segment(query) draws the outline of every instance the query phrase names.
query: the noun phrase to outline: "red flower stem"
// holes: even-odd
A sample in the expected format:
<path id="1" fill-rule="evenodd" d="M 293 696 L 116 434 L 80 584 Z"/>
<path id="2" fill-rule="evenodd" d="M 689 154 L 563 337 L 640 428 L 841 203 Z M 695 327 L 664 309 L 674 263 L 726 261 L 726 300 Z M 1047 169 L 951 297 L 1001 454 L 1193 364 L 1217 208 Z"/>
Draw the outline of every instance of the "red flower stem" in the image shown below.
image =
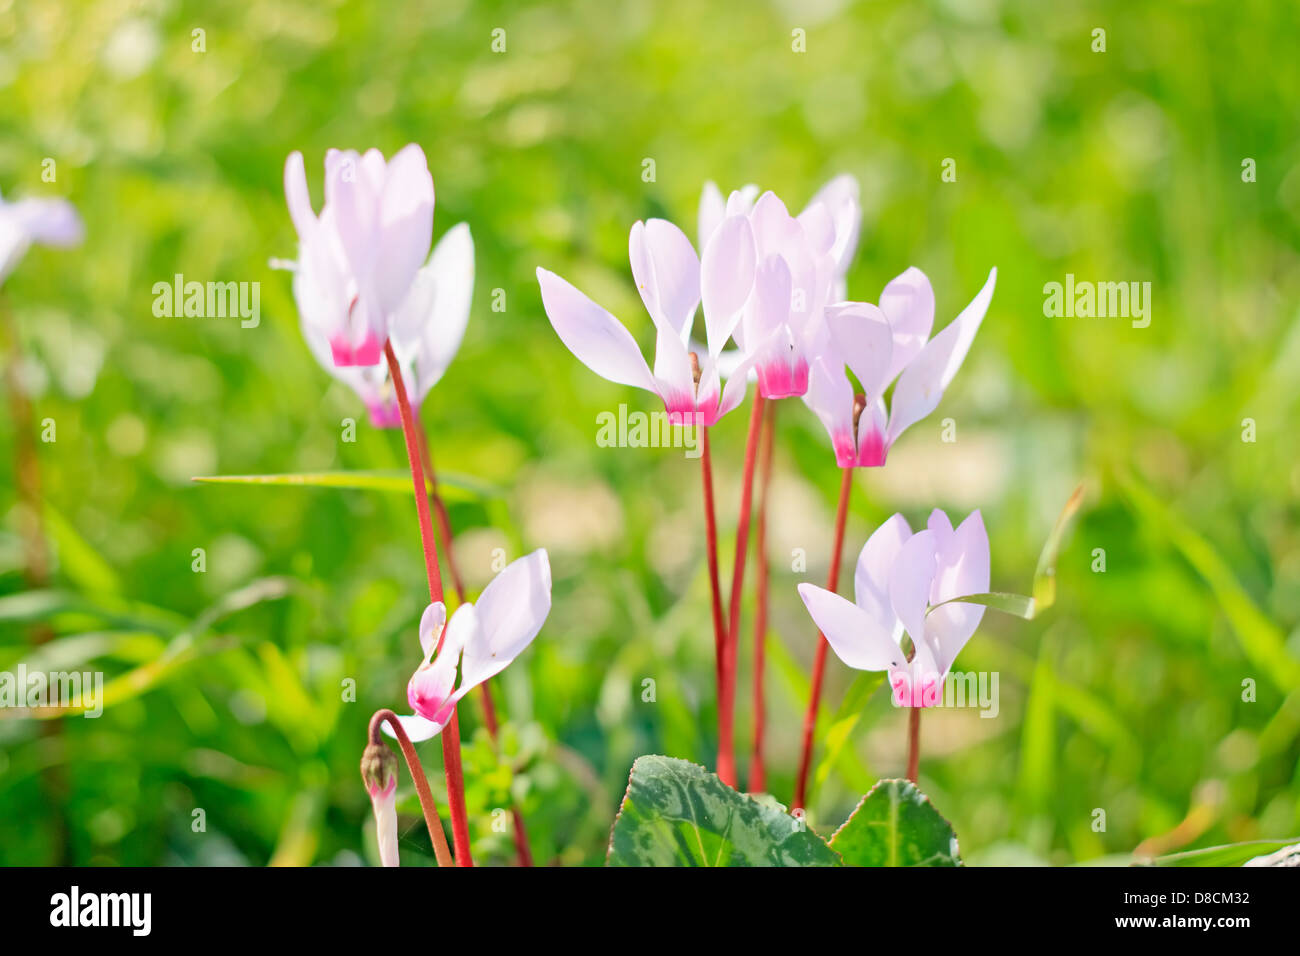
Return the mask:
<path id="1" fill-rule="evenodd" d="M 23 353 L 18 332 L 6 297 L 0 294 L 0 347 L 6 355 L 6 389 L 11 422 L 14 430 L 14 482 L 19 502 L 17 509 L 22 542 L 24 583 L 31 590 L 43 589 L 49 584 L 49 561 L 44 528 L 40 468 L 31 403 L 21 380 Z M 68 789 L 64 766 L 51 763 L 40 771 L 39 781 L 44 797 L 53 808 L 51 833 L 48 841 L 54 863 L 64 866 L 72 864 L 69 820 L 65 807 Z M 62 752 L 62 720 L 42 721 L 40 732 L 55 753 Z M 54 628 L 47 621 L 37 621 L 29 628 L 28 639 L 35 647 L 55 638 Z"/>
<path id="2" fill-rule="evenodd" d="M 919 764 L 921 707 L 914 706 L 909 708 L 908 725 L 908 756 L 907 779 L 914 784 L 918 782 Z"/>
<path id="3" fill-rule="evenodd" d="M 775 422 L 777 403 L 768 403 L 760 442 L 759 457 L 760 464 L 758 509 L 755 530 L 756 572 L 756 607 L 754 627 L 755 647 L 754 652 L 753 698 L 754 728 L 753 747 L 748 788 L 750 793 L 763 793 L 766 788 L 764 755 L 765 709 L 764 691 L 765 647 L 769 605 L 769 568 L 766 551 L 766 533 L 767 505 L 772 466 Z"/>
<path id="4" fill-rule="evenodd" d="M 741 493 L 727 637 L 724 649 L 724 662 L 722 692 L 719 702 L 719 742 L 718 777 L 729 786 L 736 787 L 738 779 L 735 760 L 733 730 L 736 672 L 741 602 L 745 564 L 747 555 L 753 480 L 759 434 L 763 418 L 764 400 L 760 392 L 755 394 L 747 438 Z"/>
<path id="5" fill-rule="evenodd" d="M 440 495 L 426 431 L 422 426 L 418 431 L 421 459 L 427 478 L 443 551 L 459 605 L 466 603 L 466 591 L 454 556 L 453 535 L 448 511 Z M 533 861 L 521 812 L 517 807 L 512 807 L 513 833 L 518 860 L 521 866 L 533 866 Z M 489 682 L 481 683 L 479 697 L 483 707 L 485 725 L 494 744 L 498 737 L 498 721 Z"/>
<path id="6" fill-rule="evenodd" d="M 369 728 L 369 741 L 373 744 L 381 744 L 380 724 L 387 722 L 395 734 L 417 791 L 425 821 L 439 866 L 446 867 L 455 865 L 443 831 L 441 819 L 424 771 L 414 747 L 400 722 L 391 710 L 383 709 L 372 715 Z"/>
<path id="7" fill-rule="evenodd" d="M 399 410 L 412 478 L 431 601 L 442 603 L 444 596 L 420 451 L 418 433 L 398 362 L 390 342 L 386 341 L 384 351 Z M 465 799 L 458 717 L 454 709 L 441 734 L 446 780 L 456 862 L 457 866 L 472 866 Z"/>
<path id="8" fill-rule="evenodd" d="M 0 341 L 9 359 L 6 369 L 6 387 L 11 421 L 14 429 L 14 484 L 20 503 L 19 514 L 24 561 L 23 561 L 25 585 L 34 590 L 44 588 L 49 580 L 49 565 L 42 518 L 40 466 L 34 434 L 32 408 L 21 379 L 21 371 L 23 355 L 16 328 L 6 299 L 0 295 Z M 52 629 L 43 625 L 32 629 L 31 638 L 33 644 L 44 643 L 54 636 Z"/>
<path id="9" fill-rule="evenodd" d="M 816 647 L 811 681 L 809 706 L 804 721 L 801 756 L 796 781 L 792 809 L 802 809 L 805 805 L 814 741 L 814 736 L 824 676 L 827 645 L 824 635 L 819 632 Z M 853 476 L 853 468 L 844 468 L 837 511 L 827 588 L 833 593 L 837 591 L 842 559 L 843 543 Z"/>
<path id="10" fill-rule="evenodd" d="M 709 432 L 709 428 L 701 426 L 701 464 L 706 537 L 706 552 L 710 583 L 712 619 L 715 639 L 715 688 L 719 702 L 721 701 L 726 633 L 724 627 L 721 599 L 717 547 L 717 534 Z"/>

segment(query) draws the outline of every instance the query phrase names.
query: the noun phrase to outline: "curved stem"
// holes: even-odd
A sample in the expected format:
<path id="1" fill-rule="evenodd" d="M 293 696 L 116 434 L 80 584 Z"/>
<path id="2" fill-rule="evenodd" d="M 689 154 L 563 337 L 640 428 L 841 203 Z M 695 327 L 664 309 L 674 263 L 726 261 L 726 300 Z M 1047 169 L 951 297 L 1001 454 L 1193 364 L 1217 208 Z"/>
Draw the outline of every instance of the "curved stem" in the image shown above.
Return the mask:
<path id="1" fill-rule="evenodd" d="M 908 725 L 908 756 L 907 779 L 914 784 L 918 782 L 919 764 L 921 707 L 914 706 L 909 708 Z"/>
<path id="2" fill-rule="evenodd" d="M 805 715 L 801 756 L 797 775 L 792 809 L 804 808 L 814 743 L 814 735 L 824 675 L 827 645 L 824 635 L 819 632 L 816 647 L 811 681 L 809 706 Z M 842 557 L 844 535 L 853 476 L 853 468 L 844 468 L 837 511 L 827 588 L 833 593 L 837 591 Z"/>
<path id="3" fill-rule="evenodd" d="M 706 538 L 706 550 L 711 596 L 711 610 L 715 641 L 715 687 L 719 704 L 721 700 L 726 636 L 723 619 L 717 550 L 717 534 L 709 432 L 708 427 L 701 427 L 701 467 L 703 483 L 703 498 Z"/>
<path id="4" fill-rule="evenodd" d="M 736 787 L 738 782 L 734 750 L 733 732 L 735 688 L 741 602 L 745 564 L 747 556 L 753 479 L 759 434 L 763 416 L 764 400 L 761 393 L 755 393 L 747 439 L 741 494 L 727 636 L 724 649 L 724 664 L 722 694 L 719 701 L 719 742 L 718 777 L 729 786 Z"/>
<path id="5" fill-rule="evenodd" d="M 452 530 L 449 513 L 441 497 L 426 431 L 422 423 L 417 432 L 422 464 L 427 479 L 437 525 L 437 532 L 443 546 L 443 552 L 458 604 L 466 604 L 466 589 L 455 558 Z M 513 833 L 517 857 L 521 866 L 529 867 L 534 864 L 521 811 L 512 805 Z M 495 746 L 498 736 L 498 720 L 489 681 L 485 681 L 479 687 L 479 699 L 483 708 L 484 723 Z"/>
<path id="6" fill-rule="evenodd" d="M 412 478 L 431 602 L 443 602 L 444 594 L 433 531 L 418 435 L 400 367 L 390 342 L 386 341 L 384 349 L 393 388 L 398 405 Z M 441 734 L 448 797 L 457 866 L 473 866 L 469 841 L 458 718 L 454 709 Z"/>
<path id="7" fill-rule="evenodd" d="M 425 821 L 439 866 L 455 866 L 447 844 L 438 810 L 422 766 L 413 745 L 397 717 L 391 710 L 381 709 L 372 716 L 369 728 L 369 741 L 373 744 L 381 744 L 380 725 L 386 721 L 395 734 L 417 791 Z"/>
<path id="8" fill-rule="evenodd" d="M 760 793 L 766 790 L 764 751 L 765 717 L 764 681 L 765 673 L 765 648 L 769 606 L 769 568 L 766 551 L 767 523 L 767 505 L 772 466 L 775 422 L 777 403 L 768 403 L 760 444 L 759 457 L 760 462 L 758 510 L 755 528 L 756 572 L 756 607 L 754 629 L 753 719 L 754 723 L 753 747 L 749 775 L 749 793 Z"/>

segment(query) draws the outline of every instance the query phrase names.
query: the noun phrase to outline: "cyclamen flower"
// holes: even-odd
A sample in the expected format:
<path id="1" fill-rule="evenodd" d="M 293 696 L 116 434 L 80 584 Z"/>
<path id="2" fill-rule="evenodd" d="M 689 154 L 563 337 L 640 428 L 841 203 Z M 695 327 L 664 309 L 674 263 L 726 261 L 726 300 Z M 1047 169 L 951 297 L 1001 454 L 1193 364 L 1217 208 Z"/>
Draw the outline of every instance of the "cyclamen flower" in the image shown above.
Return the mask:
<path id="1" fill-rule="evenodd" d="M 547 551 L 540 549 L 511 563 L 484 589 L 477 602 L 460 605 L 448 623 L 444 603 L 431 603 L 423 614 L 419 630 L 424 659 L 407 684 L 408 701 L 416 714 L 398 717 L 411 740 L 422 741 L 437 735 L 450 719 L 457 703 L 470 691 L 508 666 L 537 636 L 551 608 L 551 577 Z"/>
<path id="2" fill-rule="evenodd" d="M 416 412 L 424 397 L 442 377 L 461 344 L 470 313 L 475 271 L 473 242 L 468 225 L 462 222 L 447 232 L 435 246 L 427 264 L 419 270 L 408 295 L 389 322 L 389 335 L 411 403 Z M 335 367 L 327 338 L 304 320 L 303 333 L 311 352 L 326 371 L 355 391 L 367 407 L 372 425 L 379 428 L 400 428 L 400 416 L 386 363 L 368 367 Z"/>
<path id="3" fill-rule="evenodd" d="M 670 421 L 675 424 L 710 426 L 743 400 L 749 361 L 722 389 L 717 360 L 741 316 L 754 284 L 756 259 L 753 234 L 745 215 L 726 216 L 711 235 L 700 260 L 686 235 L 670 221 L 655 219 L 633 225 L 629 240 L 631 268 L 638 290 L 657 330 L 654 370 L 652 374 L 634 338 L 613 315 L 559 276 L 540 267 L 537 272 L 544 308 L 559 337 L 580 361 L 607 380 L 652 391 L 662 398 Z M 695 314 L 702 301 L 707 337 L 707 353 L 702 360 L 688 347 Z"/>
<path id="4" fill-rule="evenodd" d="M 38 243 L 55 247 L 69 247 L 81 243 L 84 233 L 82 221 L 71 203 L 63 199 L 28 198 L 8 203 L 0 196 L 0 283 L 7 277 L 33 243 Z"/>
<path id="5" fill-rule="evenodd" d="M 829 301 L 837 302 L 846 299 L 846 276 L 858 243 L 861 224 L 860 189 L 856 178 L 848 174 L 841 174 L 829 181 L 814 195 L 797 219 L 806 223 L 818 214 L 811 212 L 814 206 L 822 205 L 832 220 L 835 237 L 831 252 L 835 265 L 834 279 Z M 725 200 L 717 185 L 709 180 L 703 188 L 698 213 L 699 242 L 702 249 L 716 227 L 726 215 L 749 214 L 759 193 L 759 188 L 751 183 L 732 193 Z"/>
<path id="6" fill-rule="evenodd" d="M 758 263 L 754 288 L 734 335 L 741 352 L 753 361 L 761 395 L 770 399 L 803 395 L 807 390 L 810 363 L 829 346 L 823 311 L 828 304 L 844 298 L 847 273 L 857 241 L 861 218 L 856 180 L 846 174 L 828 182 L 797 218 L 792 218 L 779 198 L 769 191 L 753 201 L 754 186 L 731 194 L 724 206 L 716 186 L 706 183 L 700 206 L 700 236 L 710 234 L 719 211 L 745 214 L 754 233 Z M 731 368 L 730 356 L 724 356 L 723 363 L 730 375 L 740 370 Z"/>
<path id="7" fill-rule="evenodd" d="M 965 602 L 945 603 L 955 598 L 989 591 L 990 567 L 988 537 L 978 510 L 973 512 L 955 530 L 943 510 L 933 511 L 925 529 L 913 534 L 904 517 L 896 513 L 873 534 L 862 549 L 855 572 L 855 603 L 807 582 L 797 588 L 812 618 L 836 654 L 852 669 L 888 672 L 896 706 L 925 707 L 939 703 L 942 685 L 957 655 L 977 629 L 985 607 Z M 909 662 L 900 644 L 904 631 L 911 639 L 915 654 Z"/>
<path id="8" fill-rule="evenodd" d="M 812 362 L 806 403 L 817 414 L 829 433 L 839 467 L 872 467 L 885 465 L 889 450 L 904 430 L 933 411 L 962 364 L 991 302 L 998 271 L 994 267 L 981 291 L 944 330 L 927 342 L 934 320 L 934 295 L 929 279 L 914 266 L 886 285 L 879 306 L 849 301 L 826 309 L 830 346 Z M 857 400 L 844 370 L 846 364 L 864 388 L 863 400 Z M 887 413 L 883 394 L 896 377 L 897 381 Z"/>
<path id="9" fill-rule="evenodd" d="M 299 239 L 299 258 L 294 267 L 294 293 L 303 322 L 327 341 L 334 366 L 372 366 L 380 363 L 393 318 L 407 297 L 431 246 L 435 188 L 422 149 L 411 143 L 386 162 L 375 148 L 360 156 L 354 151 L 328 150 L 325 161 L 325 201 L 319 216 L 314 213 L 308 191 L 302 154 L 294 151 L 285 162 L 285 187 L 288 207 Z"/>

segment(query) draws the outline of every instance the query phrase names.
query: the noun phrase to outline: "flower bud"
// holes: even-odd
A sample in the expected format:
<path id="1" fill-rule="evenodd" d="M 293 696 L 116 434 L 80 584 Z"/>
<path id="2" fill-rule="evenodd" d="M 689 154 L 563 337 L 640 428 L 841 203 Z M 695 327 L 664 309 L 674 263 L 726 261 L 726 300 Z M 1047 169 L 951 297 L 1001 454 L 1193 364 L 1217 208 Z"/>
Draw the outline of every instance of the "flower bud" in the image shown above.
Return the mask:
<path id="1" fill-rule="evenodd" d="M 383 743 L 371 743 L 366 747 L 361 760 L 361 775 L 371 799 L 376 822 L 379 852 L 382 866 L 399 866 L 396 802 L 397 770 L 397 759 L 390 749 Z"/>

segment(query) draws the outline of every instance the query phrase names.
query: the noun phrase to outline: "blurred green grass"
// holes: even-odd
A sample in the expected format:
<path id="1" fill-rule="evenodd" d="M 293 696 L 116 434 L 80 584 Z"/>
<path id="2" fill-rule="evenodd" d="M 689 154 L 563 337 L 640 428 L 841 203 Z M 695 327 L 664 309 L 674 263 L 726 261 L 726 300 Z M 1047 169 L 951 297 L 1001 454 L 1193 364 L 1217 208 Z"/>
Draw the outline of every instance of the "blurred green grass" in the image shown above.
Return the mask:
<path id="1" fill-rule="evenodd" d="M 1027 588 L 1041 542 L 1076 482 L 1089 480 L 1089 501 L 1060 561 L 1058 607 L 1032 624 L 989 616 L 957 667 L 1001 672 L 999 719 L 968 710 L 926 715 L 921 784 L 955 825 L 968 859 L 1065 862 L 1124 852 L 1190 818 L 1189 846 L 1300 832 L 1300 558 L 1294 425 L 1300 402 L 1300 149 L 1286 120 L 1300 107 L 1300 74 L 1285 68 L 1299 35 L 1295 5 L 1258 2 L 1039 4 L 1024 0 L 717 4 L 173 2 L 0 2 L 0 190 L 71 197 L 87 219 L 87 244 L 73 253 L 36 249 L 3 286 L 23 342 L 36 417 L 57 422 L 57 442 L 39 445 L 48 528 L 57 556 L 51 622 L 69 661 L 82 654 L 111 681 L 169 648 L 185 657 L 152 688 L 50 734 L 31 721 L 0 720 L 0 863 L 352 862 L 372 857 L 357 763 L 371 711 L 402 704 L 422 601 L 422 569 L 410 500 L 382 493 L 192 485 L 191 475 L 402 468 L 401 436 L 358 427 L 356 444 L 340 442 L 341 421 L 363 411 L 315 365 L 300 338 L 287 278 L 265 264 L 295 251 L 280 184 L 285 154 L 302 149 L 316 197 L 325 148 L 423 144 L 437 185 L 436 236 L 464 219 L 476 237 L 478 288 L 464 347 L 423 411 L 439 466 L 506 490 L 502 498 L 452 502 L 465 570 L 475 590 L 488 579 L 493 548 L 552 550 L 556 607 L 539 640 L 500 680 L 508 759 L 497 760 L 470 705 L 464 718 L 478 857 L 494 863 L 512 856 L 492 811 L 520 799 L 538 860 L 598 864 L 632 759 L 652 751 L 713 763 L 713 678 L 695 463 L 676 452 L 596 447 L 596 413 L 650 400 L 597 379 L 561 346 L 542 313 L 533 273 L 542 264 L 576 281 L 645 337 L 650 327 L 627 275 L 626 234 L 634 219 L 663 214 L 693 234 L 700 185 L 759 183 L 798 207 L 833 173 L 851 171 L 863 182 L 864 235 L 848 282 L 851 296 L 870 300 L 910 263 L 931 275 L 946 323 L 997 264 L 1000 287 L 968 361 L 937 412 L 902 439 L 886 469 L 860 475 L 847 539 L 851 554 L 884 516 L 982 507 L 992 540 L 994 588 Z M 768 733 L 770 789 L 788 801 L 814 636 L 793 586 L 824 577 L 837 476 L 821 428 L 798 402 L 781 407 L 772 516 L 773 611 Z M 839 822 L 872 779 L 902 770 L 902 718 L 876 693 L 809 807 L 814 825 Z M 1154 283 L 1153 323 L 1043 317 L 1042 286 L 1065 277 Z M 262 323 L 154 317 L 151 288 L 174 276 L 261 282 Z M 734 527 L 745 411 L 714 429 L 723 533 Z M 0 602 L 24 601 L 9 454 L 4 455 Z M 283 593 L 198 629 L 203 610 L 265 578 L 293 581 Z M 426 862 L 415 800 L 404 786 L 404 862 Z M 9 615 L 0 626 L 5 667 L 24 657 L 27 623 Z M 832 659 L 826 714 L 835 714 L 853 676 Z M 743 650 L 740 741 L 748 741 L 748 626 Z M 807 30 L 807 54 L 791 53 L 792 29 Z M 1257 161 L 1258 182 L 1241 182 L 1244 157 Z M 43 158 L 57 160 L 57 182 L 41 182 Z M 939 180 L 943 159 L 956 159 L 957 182 Z M 958 441 L 941 442 L 942 419 L 956 420 Z M 1093 29 L 1107 30 L 1107 52 L 1091 52 Z M 807 552 L 807 572 L 790 572 L 793 549 Z M 506 29 L 507 52 L 491 52 L 493 29 Z M 191 572 L 191 550 L 202 547 L 208 571 Z M 1257 442 L 1241 441 L 1243 418 L 1257 422 Z"/>

